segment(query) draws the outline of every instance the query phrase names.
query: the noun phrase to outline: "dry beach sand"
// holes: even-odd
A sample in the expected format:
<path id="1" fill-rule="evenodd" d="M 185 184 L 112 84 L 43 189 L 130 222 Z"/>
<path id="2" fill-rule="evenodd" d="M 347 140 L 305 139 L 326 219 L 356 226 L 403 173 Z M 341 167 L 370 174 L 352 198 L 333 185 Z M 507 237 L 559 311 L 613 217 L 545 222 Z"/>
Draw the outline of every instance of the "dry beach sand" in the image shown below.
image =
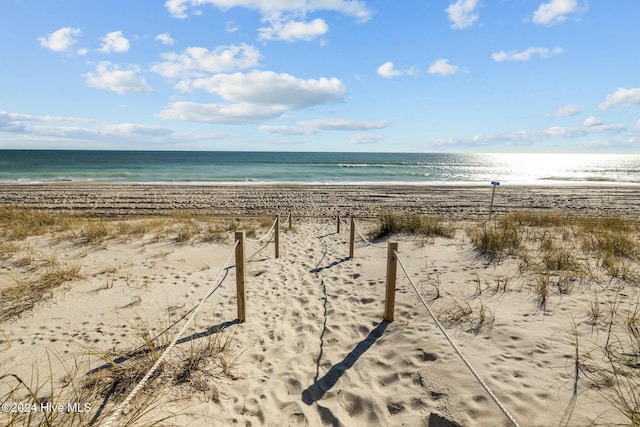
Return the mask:
<path id="1" fill-rule="evenodd" d="M 122 367 L 147 356 L 139 336 L 146 329 L 150 336 L 175 334 L 212 285 L 221 284 L 205 302 L 163 366 L 114 425 L 124 425 L 147 400 L 150 409 L 131 425 L 147 425 L 161 419 L 161 425 L 323 426 L 498 426 L 511 424 L 457 356 L 398 267 L 395 318 L 392 323 L 383 322 L 388 239 L 398 242 L 400 259 L 426 301 L 443 322 L 445 329 L 510 414 L 523 426 L 630 425 L 618 392 L 626 383 L 608 371 L 612 362 L 603 349 L 608 345 L 625 356 L 633 346 L 625 329 L 638 311 L 640 272 L 636 256 L 617 256 L 614 260 L 626 269 L 624 275 L 584 248 L 577 226 L 563 225 L 559 233 L 532 225 L 522 225 L 521 233 L 529 235 L 531 249 L 492 260 L 477 251 L 467 230 L 480 229 L 489 209 L 490 187 L 353 186 L 192 186 L 70 184 L 58 185 L 0 186 L 0 204 L 103 217 L 117 232 L 89 240 L 89 226 L 20 238 L 1 237 L 0 290 L 5 296 L 10 288 L 29 282 L 49 265 L 78 266 L 78 273 L 18 316 L 0 316 L 0 395 L 27 401 L 30 394 L 18 385 L 17 376 L 33 389 L 43 383 L 38 397 L 67 402 L 88 371 L 107 372 L 97 354 L 107 354 Z M 606 218 L 612 215 L 638 216 L 640 207 L 638 187 L 504 187 L 497 189 L 495 217 L 488 227 L 500 227 L 500 219 L 523 209 L 545 213 Z M 215 215 L 238 217 L 281 214 L 280 257 L 275 259 L 273 243 L 246 241 L 247 320 L 237 323 L 234 257 L 221 269 L 233 249 L 233 228 L 254 229 L 252 240 L 268 231 L 271 224 L 237 221 L 213 240 L 182 232 Z M 367 243 L 358 236 L 353 260 L 348 257 L 349 223 L 344 219 L 337 234 L 335 214 L 356 216 L 366 238 L 376 226 L 376 217 L 389 210 L 399 213 L 441 214 L 453 237 L 398 233 Z M 541 302 L 539 259 L 548 246 L 575 254 L 573 269 L 546 268 L 548 292 Z M 102 424 L 118 404 L 94 395 L 89 416 L 75 421 L 79 425 L 95 419 Z M 178 365 L 204 346 L 222 348 L 221 355 L 209 354 L 186 375 Z M 165 214 L 169 225 L 134 235 L 131 224 L 153 222 L 149 214 Z M 626 367 L 637 373 L 638 355 L 630 354 Z M 208 214 L 194 217 L 170 215 L 176 210 Z M 290 231 L 283 218 L 292 211 L 295 225 Z M 7 424 L 16 414 L 0 413 L 0 424 Z M 637 244 L 638 228 L 624 233 Z M 29 425 L 14 417 L 14 425 Z"/>
<path id="2" fill-rule="evenodd" d="M 222 215 L 253 216 L 260 214 L 286 214 L 291 210 L 298 216 L 324 217 L 339 214 L 343 216 L 369 217 L 390 208 L 398 211 L 440 214 L 452 218 L 484 217 L 487 213 L 491 190 L 491 186 L 469 186 L 375 185 L 307 185 L 286 184 L 276 185 L 234 185 L 212 186 L 80 183 L 55 184 L 0 185 L 0 202 L 41 209 L 53 209 L 60 212 L 84 212 L 96 215 L 154 214 L 177 210 L 184 210 Z M 495 204 L 496 211 L 524 209 L 544 211 L 555 210 L 586 215 L 602 215 L 609 214 L 640 215 L 639 187 L 629 185 L 503 186 L 498 188 Z"/>

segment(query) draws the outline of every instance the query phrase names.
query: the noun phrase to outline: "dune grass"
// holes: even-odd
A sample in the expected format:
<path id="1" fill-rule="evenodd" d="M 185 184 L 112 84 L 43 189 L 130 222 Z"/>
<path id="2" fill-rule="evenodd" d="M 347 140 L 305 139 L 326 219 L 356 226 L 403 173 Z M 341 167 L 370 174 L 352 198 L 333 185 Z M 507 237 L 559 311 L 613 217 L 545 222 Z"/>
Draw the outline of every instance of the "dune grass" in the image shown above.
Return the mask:
<path id="1" fill-rule="evenodd" d="M 605 344 L 592 338 L 591 348 L 584 354 L 579 352 L 577 331 L 573 325 L 576 342 L 576 388 L 581 381 L 601 391 L 603 398 L 625 417 L 631 426 L 640 426 L 640 309 L 636 301 L 623 310 L 620 303 L 605 301 L 604 290 L 619 289 L 614 295 L 636 295 L 640 280 L 638 270 L 640 259 L 640 225 L 636 219 L 616 216 L 592 217 L 522 211 L 504 214 L 493 222 L 475 224 L 467 228 L 467 234 L 475 250 L 490 263 L 499 263 L 510 259 L 519 263 L 521 273 L 530 278 L 530 285 L 537 310 L 549 315 L 549 305 L 555 302 L 554 296 L 570 294 L 575 285 L 588 280 L 588 285 L 580 287 L 581 292 L 592 292 L 585 299 L 585 322 L 593 328 L 608 327 L 609 333 Z M 473 314 L 479 316 L 470 304 L 459 303 L 446 308 L 444 316 L 454 316 L 459 322 Z M 605 369 L 599 363 L 588 363 L 597 353 L 610 367 Z M 475 284 L 475 297 L 481 296 L 480 279 Z"/>
<path id="2" fill-rule="evenodd" d="M 249 237 L 263 232 L 273 224 L 273 218 L 265 216 L 256 218 L 221 218 L 204 215 L 196 215 L 186 212 L 175 212 L 169 215 L 153 217 L 117 218 L 99 218 L 57 213 L 0 205 L 0 259 L 19 269 L 9 277 L 9 283 L 0 283 L 0 297 L 2 301 L 0 308 L 0 322 L 16 317 L 31 309 L 44 300 L 52 297 L 55 290 L 65 284 L 69 284 L 82 278 L 79 261 L 64 260 L 57 254 L 43 254 L 33 249 L 31 242 L 35 238 L 48 239 L 55 245 L 70 244 L 76 246 L 98 247 L 112 241 L 119 242 L 138 241 L 143 244 L 165 240 L 183 245 L 230 241 L 233 230 L 244 229 Z"/>
<path id="3" fill-rule="evenodd" d="M 237 218 L 221 217 L 177 211 L 168 215 L 130 218 L 113 218 L 82 216 L 6 206 L 0 206 L 0 257 L 11 256 L 20 247 L 14 243 L 33 236 L 51 236 L 57 241 L 74 241 L 80 244 L 97 245 L 110 240 L 121 240 L 140 239 L 151 235 L 156 241 L 169 239 L 182 244 L 208 242 L 222 242 L 229 238 L 227 234 L 236 229 L 244 229 L 249 237 L 266 228 L 271 227 L 274 217 L 262 216 L 255 218 Z"/>
<path id="4" fill-rule="evenodd" d="M 49 264 L 39 268 L 36 277 L 30 280 L 18 281 L 12 286 L 6 287 L 0 290 L 0 300 L 2 300 L 2 306 L 0 306 L 0 323 L 7 320 L 18 316 L 23 313 L 32 309 L 37 304 L 42 301 L 51 297 L 56 289 L 65 284 L 81 278 L 82 277 L 80 264 L 76 262 L 69 262 L 61 263 L 56 260 L 52 260 Z"/>
<path id="5" fill-rule="evenodd" d="M 476 224 L 467 229 L 467 234 L 475 249 L 490 261 L 500 261 L 510 256 L 523 262 L 525 266 L 534 270 L 555 272 L 562 271 L 579 271 L 585 267 L 580 265 L 579 259 L 600 259 L 599 265 L 617 277 L 624 277 L 632 281 L 633 276 L 628 266 L 628 261 L 636 261 L 640 259 L 638 232 L 640 231 L 640 224 L 631 219 L 620 217 L 585 217 L 523 211 L 506 214 L 492 223 Z"/>
<path id="6" fill-rule="evenodd" d="M 0 375 L 0 386 L 9 392 L 0 397 L 0 404 L 22 402 L 23 407 L 34 408 L 39 410 L 25 410 L 0 414 L 0 423 L 9 427 L 26 426 L 76 426 L 99 425 L 107 420 L 158 359 L 175 335 L 175 323 L 168 321 L 163 333 L 155 337 L 150 323 L 140 322 L 134 326 L 136 339 L 132 346 L 118 350 L 113 349 L 107 351 L 92 347 L 81 347 L 71 361 L 65 362 L 56 355 L 49 355 L 49 367 L 52 372 L 52 362 L 59 362 L 63 367 L 63 376 L 36 372 L 28 381 L 9 372 Z M 237 379 L 234 331 L 211 330 L 207 333 L 194 335 L 177 346 L 147 382 L 147 386 L 137 395 L 119 418 L 116 425 L 133 426 L 165 425 L 173 416 L 163 408 L 180 397 L 175 388 L 182 388 L 184 397 L 196 392 L 205 393 L 212 402 L 220 398 L 215 382 L 222 378 Z M 38 409 L 45 405 L 64 406 L 64 411 L 44 411 Z M 67 403 L 79 403 L 78 407 L 68 410 Z"/>
<path id="7" fill-rule="evenodd" d="M 438 217 L 410 213 L 409 214 L 388 212 L 380 216 L 374 229 L 371 233 L 371 238 L 376 239 L 381 238 L 392 234 L 405 233 L 416 234 L 428 237 L 433 237 L 438 236 L 452 238 L 455 234 L 455 228 L 448 224 Z"/>

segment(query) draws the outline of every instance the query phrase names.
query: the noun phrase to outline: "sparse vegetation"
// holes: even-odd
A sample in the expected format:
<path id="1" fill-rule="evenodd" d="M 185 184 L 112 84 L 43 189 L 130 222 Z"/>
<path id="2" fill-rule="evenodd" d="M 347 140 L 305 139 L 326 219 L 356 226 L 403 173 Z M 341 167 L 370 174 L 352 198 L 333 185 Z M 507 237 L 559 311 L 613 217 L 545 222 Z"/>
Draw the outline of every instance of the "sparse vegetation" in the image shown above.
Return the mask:
<path id="1" fill-rule="evenodd" d="M 453 298 L 450 302 L 442 307 L 438 313 L 439 318 L 448 325 L 459 327 L 470 333 L 479 334 L 484 327 L 491 328 L 495 319 L 495 315 L 487 308 L 481 300 L 473 305 L 468 301 L 463 301 Z"/>
<path id="2" fill-rule="evenodd" d="M 549 296 L 550 281 L 550 277 L 548 273 L 538 275 L 536 282 L 536 291 L 537 303 L 540 310 L 544 312 L 546 309 L 547 303 Z"/>
<path id="3" fill-rule="evenodd" d="M 39 373 L 28 381 L 8 372 L 0 376 L 0 384 L 10 392 L 0 397 L 0 405 L 19 401 L 24 405 L 64 405 L 65 411 L 17 411 L 0 415 L 0 421 L 9 426 L 74 426 L 97 425 L 109 418 L 115 409 L 126 397 L 158 359 L 174 336 L 167 332 L 153 339 L 150 325 L 141 322 L 135 327 L 141 345 L 122 351 L 105 351 L 95 348 L 85 348 L 75 357 L 70 365 L 63 363 L 65 375 L 61 378 Z M 149 379 L 149 386 L 132 401 L 129 409 L 122 415 L 118 425 L 155 425 L 171 418 L 165 411 L 157 411 L 168 399 L 160 393 L 170 387 L 179 386 L 191 391 L 206 391 L 210 399 L 217 401 L 219 394 L 215 387 L 215 380 L 221 378 L 236 379 L 239 375 L 235 371 L 234 334 L 224 331 L 212 330 L 207 333 L 184 340 Z M 68 402 L 78 402 L 92 409 L 81 411 L 66 411 Z M 41 382 L 37 378 L 45 378 Z"/>
<path id="4" fill-rule="evenodd" d="M 254 236 L 262 230 L 270 228 L 273 223 L 273 217 L 264 216 L 244 219 L 234 218 L 215 218 L 183 212 L 176 212 L 169 215 L 156 217 L 123 219 L 85 217 L 74 215 L 54 213 L 29 209 L 0 206 L 0 257 L 9 257 L 20 250 L 20 245 L 16 243 L 29 237 L 50 235 L 58 242 L 72 240 L 79 244 L 99 244 L 109 240 L 139 239 L 151 235 L 155 241 L 170 239 L 182 244 L 204 242 L 204 243 L 225 241 L 230 231 L 238 229 L 245 229 L 248 236 Z"/>
<path id="5" fill-rule="evenodd" d="M 0 298 L 2 301 L 2 306 L 0 309 L 0 322 L 18 316 L 24 312 L 30 310 L 37 304 L 44 299 L 51 297 L 54 290 L 66 283 L 78 279 L 82 277 L 79 264 L 69 262 L 62 264 L 56 261 L 44 266 L 39 270 L 39 274 L 34 279 L 25 281 L 18 281 L 12 286 L 6 287 L 0 291 Z"/>
<path id="6" fill-rule="evenodd" d="M 388 212 L 379 217 L 375 230 L 371 234 L 371 238 L 378 239 L 392 234 L 405 233 L 417 234 L 428 237 L 433 237 L 438 236 L 452 238 L 455 234 L 455 228 L 450 225 L 445 223 L 441 218 L 409 213 L 398 214 L 396 213 Z"/>
<path id="7" fill-rule="evenodd" d="M 603 285 L 593 290 L 593 297 L 586 297 L 586 323 L 593 328 L 609 328 L 605 345 L 597 340 L 585 354 L 580 353 L 578 343 L 579 335 L 574 324 L 572 330 L 575 335 L 575 375 L 572 401 L 576 400 L 580 381 L 587 381 L 591 386 L 602 390 L 603 394 L 633 426 L 640 426 L 640 312 L 636 303 L 626 318 L 620 315 L 621 303 L 603 300 L 601 294 L 608 287 L 622 289 L 626 286 L 637 286 L 640 282 L 637 266 L 640 259 L 639 242 L 640 225 L 635 221 L 620 217 L 586 217 L 528 212 L 507 213 L 493 224 L 479 225 L 468 230 L 469 237 L 476 250 L 490 261 L 501 261 L 510 256 L 518 263 L 520 272 L 533 278 L 531 285 L 535 294 L 536 308 L 545 313 L 553 295 L 565 295 L 570 293 L 575 283 L 588 278 L 590 285 Z M 474 311 L 469 303 L 455 302 L 443 313 L 453 322 L 464 322 Z M 609 369 L 592 362 L 595 352 L 600 352 L 609 364 Z M 475 279 L 475 297 L 481 296 L 480 279 Z M 571 416 L 571 403 L 564 420 Z"/>
<path id="8" fill-rule="evenodd" d="M 477 250 L 491 261 L 499 261 L 508 255 L 514 255 L 521 245 L 521 238 L 518 227 L 509 223 L 505 223 L 499 226 L 482 225 L 468 231 L 472 243 Z"/>

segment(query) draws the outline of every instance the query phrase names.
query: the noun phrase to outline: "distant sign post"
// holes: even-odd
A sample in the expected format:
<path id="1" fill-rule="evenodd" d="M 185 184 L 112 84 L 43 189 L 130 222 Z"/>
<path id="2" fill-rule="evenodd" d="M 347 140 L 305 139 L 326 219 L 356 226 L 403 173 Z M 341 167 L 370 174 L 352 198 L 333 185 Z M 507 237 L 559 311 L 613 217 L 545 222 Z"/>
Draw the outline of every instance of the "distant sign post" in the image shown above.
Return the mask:
<path id="1" fill-rule="evenodd" d="M 491 181 L 491 185 L 493 186 L 492 191 L 491 203 L 490 204 L 489 220 L 491 219 L 494 201 L 496 187 L 500 185 L 500 182 L 498 181 Z"/>

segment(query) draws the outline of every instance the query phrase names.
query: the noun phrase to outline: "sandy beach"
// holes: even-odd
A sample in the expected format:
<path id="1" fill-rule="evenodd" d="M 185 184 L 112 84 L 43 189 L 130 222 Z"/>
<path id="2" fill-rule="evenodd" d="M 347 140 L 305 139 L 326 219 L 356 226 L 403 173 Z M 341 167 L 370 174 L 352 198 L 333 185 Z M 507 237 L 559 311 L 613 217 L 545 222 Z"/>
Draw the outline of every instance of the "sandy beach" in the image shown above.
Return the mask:
<path id="1" fill-rule="evenodd" d="M 451 338 L 504 407 L 521 426 L 635 425 L 640 419 L 639 407 L 624 410 L 630 401 L 638 404 L 639 335 L 640 255 L 637 251 L 640 207 L 638 186 L 499 187 L 496 193 L 493 220 L 487 224 L 491 187 L 424 186 L 205 186 L 84 184 L 0 185 L 0 206 L 34 209 L 48 219 L 29 222 L 32 232 L 18 230 L 17 219 L 2 223 L 0 266 L 0 393 L 2 409 L 0 424 L 37 426 L 47 412 L 39 409 L 28 418 L 17 412 L 17 402 L 38 402 L 89 404 L 87 414 L 68 412 L 53 419 L 73 425 L 103 425 L 213 286 L 214 290 L 147 385 L 114 421 L 114 425 L 147 425 L 340 426 L 505 426 L 513 424 L 473 376 L 431 318 L 400 266 L 397 271 L 395 321 L 383 322 L 388 241 L 398 242 L 398 255 L 406 271 Z M 402 231 L 375 238 L 380 216 L 389 211 L 406 218 L 417 213 L 439 218 L 442 232 Z M 246 230 L 246 322 L 238 322 L 234 231 Z M 21 290 L 38 286 L 53 270 L 63 277 L 22 312 L 8 310 L 25 304 Z M 273 239 L 257 240 L 269 231 L 274 215 L 282 216 L 279 258 L 275 258 Z M 478 249 L 488 229 L 502 234 L 503 252 Z M 354 258 L 349 258 L 349 216 L 356 216 L 358 229 Z M 73 220 L 53 220 L 49 215 L 77 215 Z M 291 230 L 285 219 L 290 211 L 295 216 Z M 338 234 L 336 215 L 344 217 Z"/>
<path id="2" fill-rule="evenodd" d="M 244 216 L 287 214 L 292 211 L 297 216 L 326 217 L 338 215 L 370 218 L 386 210 L 436 214 L 458 219 L 481 217 L 488 213 L 492 186 L 416 185 L 277 185 L 207 186 L 132 184 L 64 183 L 58 184 L 0 185 L 0 203 L 40 209 L 108 216 L 166 213 L 180 210 L 221 215 Z M 557 211 L 585 215 L 640 215 L 640 186 L 581 185 L 561 186 L 512 186 L 504 185 L 497 188 L 494 208 L 497 212 L 521 209 L 541 211 Z"/>

